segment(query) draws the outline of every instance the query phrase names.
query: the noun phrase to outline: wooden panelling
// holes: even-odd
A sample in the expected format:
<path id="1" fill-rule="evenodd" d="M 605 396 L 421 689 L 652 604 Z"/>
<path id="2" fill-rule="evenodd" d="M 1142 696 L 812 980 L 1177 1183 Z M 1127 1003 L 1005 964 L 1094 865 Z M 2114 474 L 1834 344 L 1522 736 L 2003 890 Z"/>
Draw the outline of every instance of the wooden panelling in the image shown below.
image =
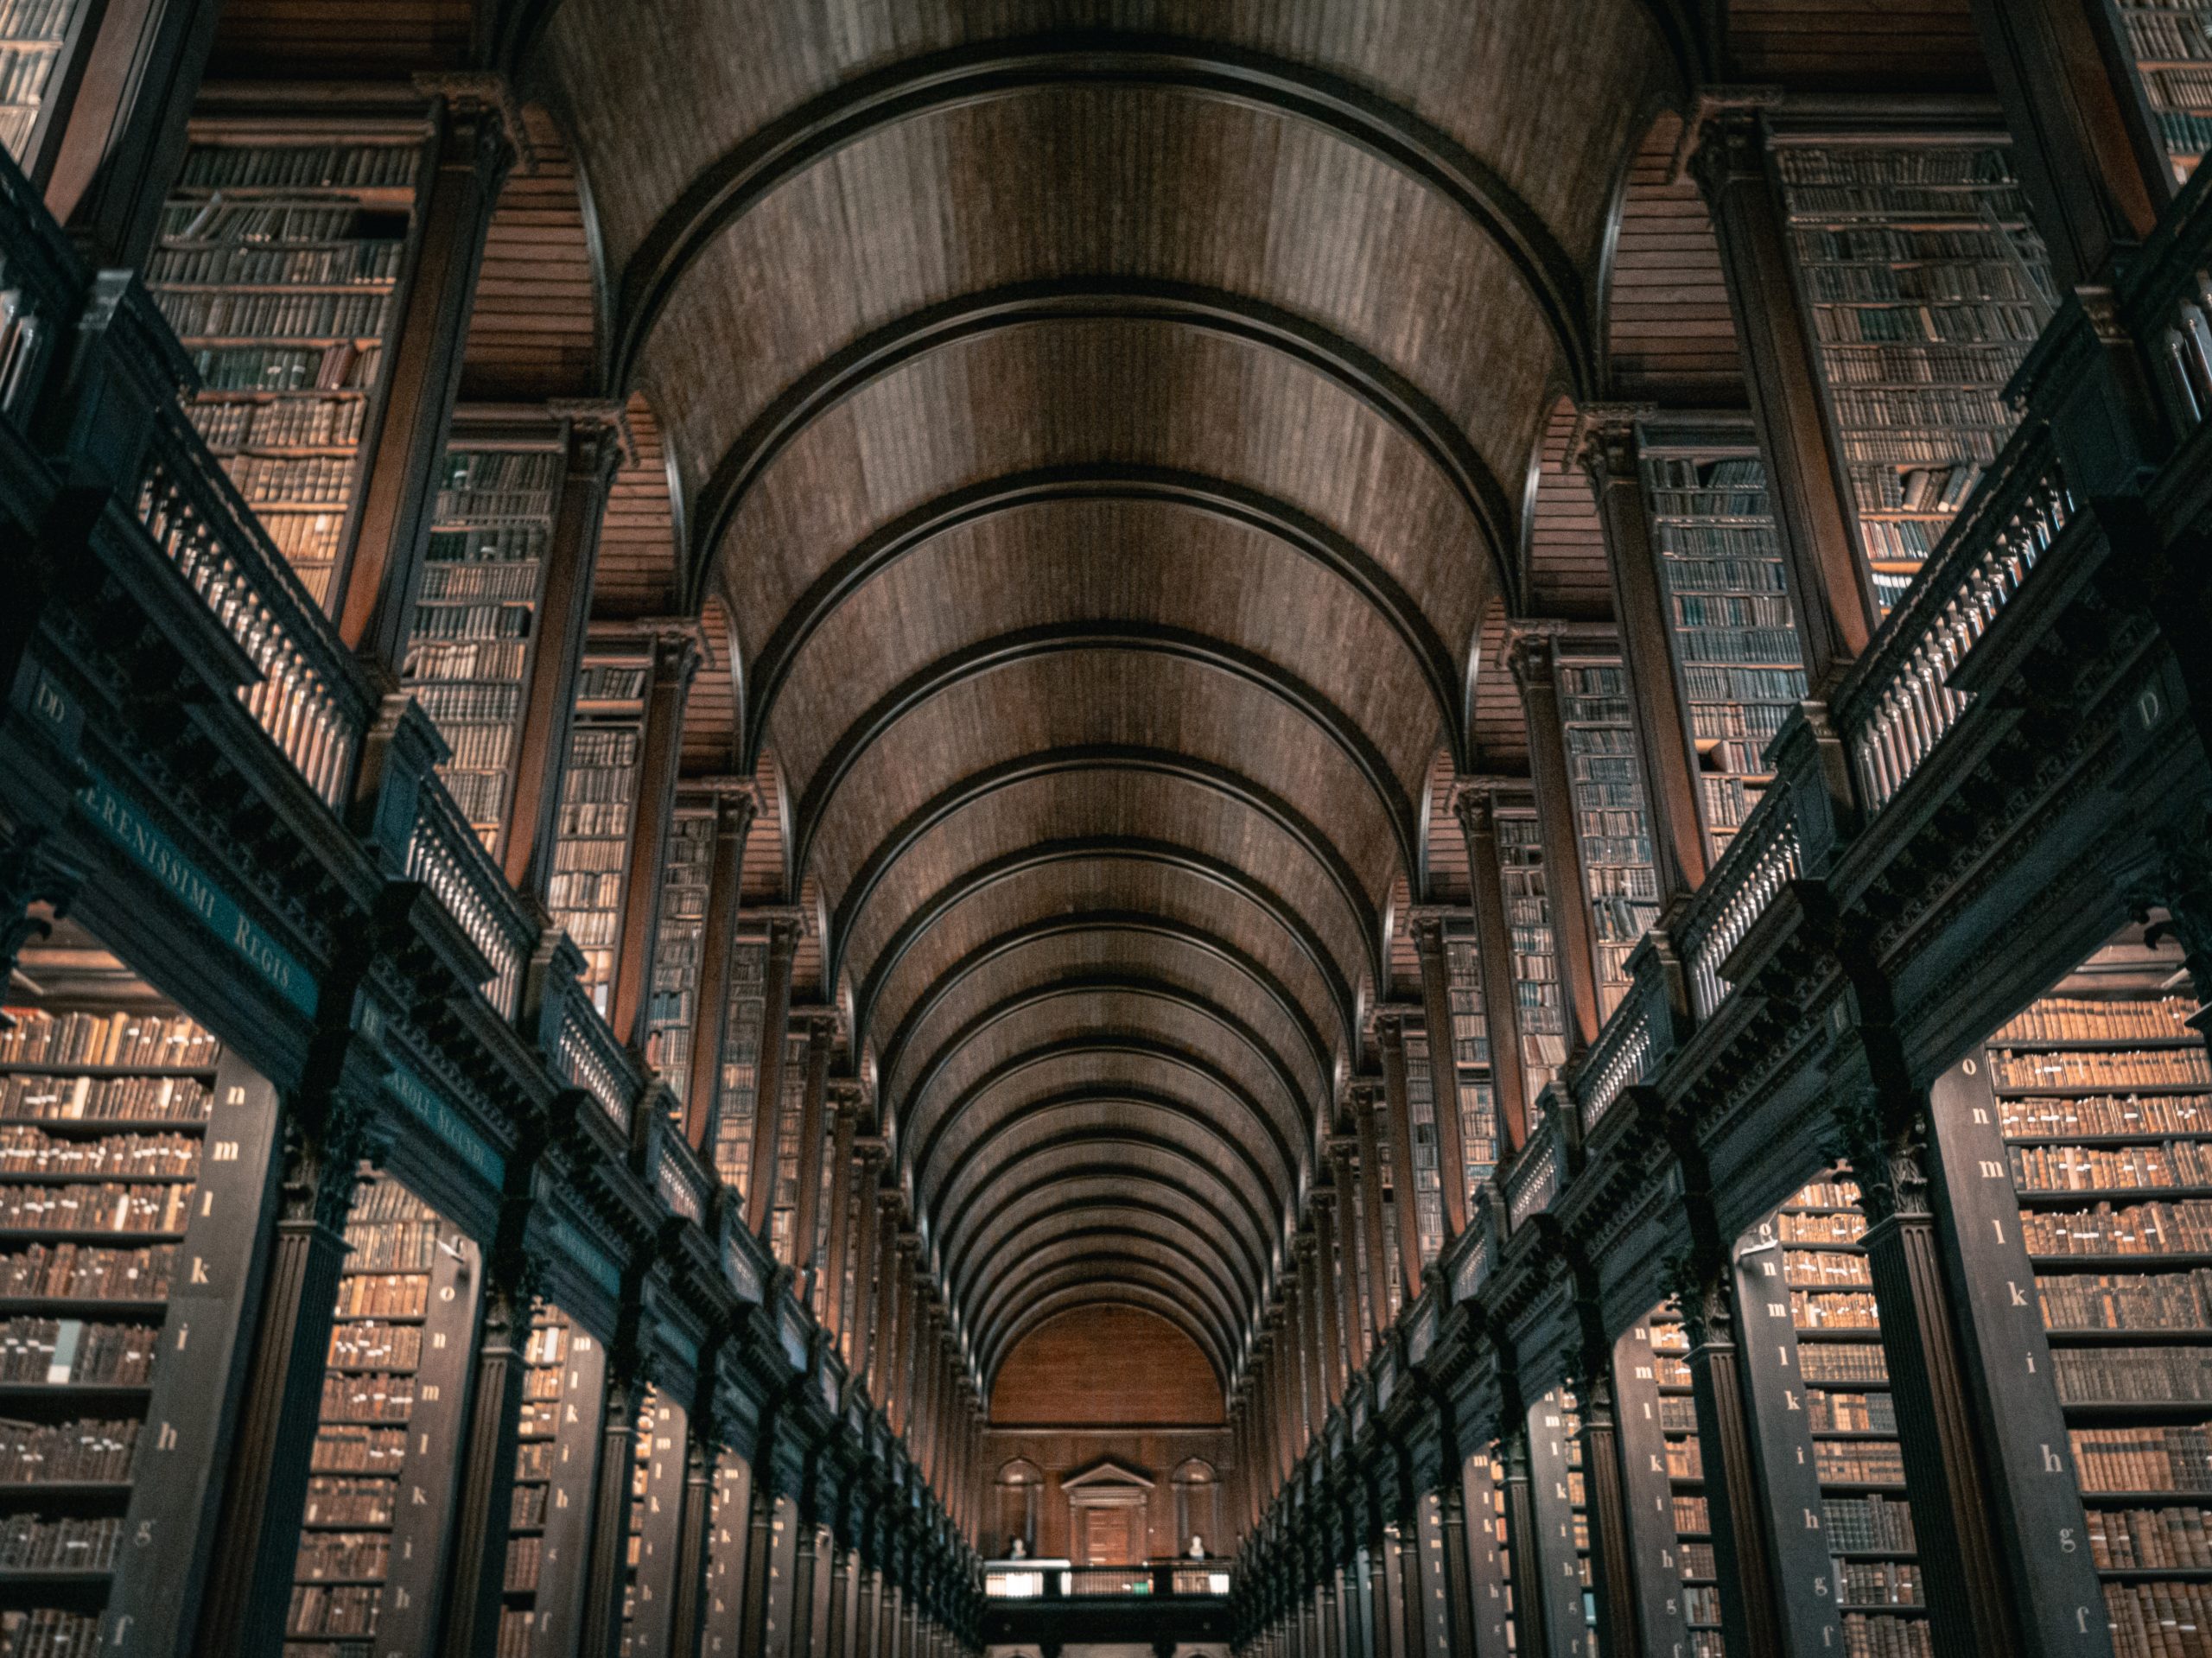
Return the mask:
<path id="1" fill-rule="evenodd" d="M 594 276 L 574 162 L 551 118 L 534 105 L 524 111 L 533 163 L 527 172 L 518 168 L 506 181 L 490 226 L 465 351 L 463 397 L 499 402 L 590 396 L 596 391 Z"/>
<path id="2" fill-rule="evenodd" d="M 1233 1454 L 1230 1436 L 1221 1430 L 1054 1427 L 993 1427 L 985 1436 L 982 1476 L 987 1484 L 981 1547 L 987 1555 L 1003 1553 L 1025 1510 L 1026 1499 L 1018 1495 L 1008 1502 L 994 1483 L 1009 1465 L 1034 1470 L 1043 1477 L 1036 1498 L 1036 1534 L 1033 1556 L 1076 1559 L 1078 1545 L 1066 1483 L 1109 1462 L 1154 1482 L 1141 1510 L 1144 1530 L 1134 1547 L 1145 1557 L 1156 1559 L 1182 1553 L 1190 1540 L 1177 1530 L 1176 1473 L 1197 1464 L 1213 1474 L 1216 1490 Z M 1210 1524 L 1217 1511 L 1205 1485 L 1187 1486 L 1181 1517 L 1212 1553 L 1226 1553 L 1230 1548 L 1229 1499 L 1224 1491 L 1219 1500 L 1220 1526 Z M 1073 1650 L 1135 1652 L 1143 1648 L 1071 1648 Z"/>
<path id="3" fill-rule="evenodd" d="M 1602 530 L 1588 479 L 1570 452 L 1579 419 L 1573 406 L 1564 400 L 1555 405 L 1548 422 L 1539 454 L 1529 540 L 1528 592 L 1531 615 L 1573 619 L 1605 619 L 1611 617 L 1611 592 Z"/>
<path id="4" fill-rule="evenodd" d="M 1729 54 L 1737 79 L 1806 87 L 1887 89 L 1982 89 L 1989 82 L 1967 0 L 1732 0 L 1727 8 Z"/>
<path id="5" fill-rule="evenodd" d="M 1635 155 L 1624 194 L 1607 296 L 1608 344 L 1615 393 L 1621 397 L 1726 407 L 1744 401 L 1743 371 L 1719 251 L 1703 198 L 1691 177 L 1674 175 L 1681 136 L 1681 120 L 1669 112 L 1657 119 Z"/>
<path id="6" fill-rule="evenodd" d="M 1448 753 L 1439 753 L 1432 767 L 1427 804 L 1427 845 L 1426 902 L 1462 906 L 1469 902 L 1468 864 L 1464 837 L 1451 804 L 1454 772 Z"/>
<path id="7" fill-rule="evenodd" d="M 727 610 L 718 596 L 709 594 L 702 606 L 700 619 L 704 645 L 704 661 L 685 705 L 682 769 L 686 776 L 722 776 L 733 772 L 738 749 L 736 683 L 734 677 L 733 641 Z"/>
<path id="8" fill-rule="evenodd" d="M 1507 629 L 1503 605 L 1494 607 L 1484 621 L 1479 640 L 1472 734 L 1478 772 L 1491 774 L 1526 775 L 1529 763 L 1526 725 L 1519 692 L 1505 658 Z"/>
<path id="9" fill-rule="evenodd" d="M 208 73 L 211 79 L 324 79 L 363 81 L 465 67 L 471 46 L 473 8 L 469 0 L 224 0 Z"/>
<path id="10" fill-rule="evenodd" d="M 990 1412 L 995 1428 L 1027 1424 L 1067 1426 L 1212 1425 L 1222 1420 L 1222 1391 L 1202 1354 L 1185 1335 L 1162 1318 L 1124 1306 L 1100 1306 L 1054 1318 L 1020 1341 L 1003 1362 L 992 1392 Z"/>
<path id="11" fill-rule="evenodd" d="M 620 468 L 612 488 L 603 523 L 594 599 L 594 614 L 607 618 L 633 618 L 671 614 L 676 607 L 677 553 L 670 480 L 660 423 L 644 397 L 632 395 L 626 411 L 635 441 L 635 460 Z"/>

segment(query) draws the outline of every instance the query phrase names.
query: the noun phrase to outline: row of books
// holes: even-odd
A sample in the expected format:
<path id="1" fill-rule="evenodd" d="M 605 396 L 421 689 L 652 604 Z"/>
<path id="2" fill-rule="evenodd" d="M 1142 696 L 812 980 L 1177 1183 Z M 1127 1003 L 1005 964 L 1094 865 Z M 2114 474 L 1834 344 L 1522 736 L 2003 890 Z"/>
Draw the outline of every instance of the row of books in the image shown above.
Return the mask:
<path id="1" fill-rule="evenodd" d="M 1999 1088 L 2103 1087 L 2162 1088 L 2196 1087 L 2212 1089 L 2212 1066 L 2202 1045 L 2115 1051 L 2077 1051 L 2013 1052 L 1999 1047 L 1991 1051 L 1993 1083 Z"/>
<path id="2" fill-rule="evenodd" d="M 0 1611 L 0 1658 L 93 1658 L 99 1645 L 99 1621 L 97 1617 L 53 1608 Z"/>
<path id="3" fill-rule="evenodd" d="M 0 1295 L 65 1299 L 153 1300 L 165 1298 L 175 1266 L 176 1247 L 174 1243 L 135 1249 L 67 1243 L 37 1243 L 0 1256 Z"/>
<path id="4" fill-rule="evenodd" d="M 1893 1560 L 1836 1562 L 1840 1604 L 1853 1605 L 1887 1604 L 1903 1606 L 1925 1605 L 1924 1585 L 1919 1565 Z"/>
<path id="5" fill-rule="evenodd" d="M 1953 303 L 1920 302 L 1831 304 L 1813 308 L 1815 340 L 1821 348 L 1888 347 L 1948 347 L 1984 345 L 2012 346 L 2014 355 L 2023 355 L 2040 333 L 2040 308 L 2036 305 L 1992 301 Z M 1916 372 L 1883 361 L 1834 377 L 1834 384 L 1922 384 Z"/>
<path id="6" fill-rule="evenodd" d="M 1816 1475 L 1822 1482 L 1902 1485 L 1904 1478 L 1901 1447 L 1893 1443 L 1825 1442 L 1815 1445 Z"/>
<path id="7" fill-rule="evenodd" d="M 2155 1202 L 2118 1208 L 2102 1203 L 2088 1210 L 2024 1213 L 2020 1220 L 2023 1237 L 2030 1254 L 2052 1255 L 2130 1255 L 2212 1252 L 2212 1202 L 2187 1200 L 2176 1204 Z"/>
<path id="8" fill-rule="evenodd" d="M 1871 1292 L 1834 1293 L 1792 1289 L 1789 1295 L 1790 1312 L 1799 1330 L 1845 1329 L 1879 1331 L 1880 1322 L 1875 1299 Z"/>
<path id="9" fill-rule="evenodd" d="M 2148 1583 L 2107 1583 L 2104 1588 L 2115 1658 L 2212 1658 L 2212 1585 L 2177 1580 Z"/>
<path id="10" fill-rule="evenodd" d="M 197 143 L 188 152 L 177 181 L 178 190 L 236 190 L 271 187 L 332 189 L 409 187 L 416 181 L 420 156 L 419 147 L 404 143 L 385 145 L 332 143 L 328 144 L 233 146 Z"/>
<path id="11" fill-rule="evenodd" d="M 357 1274 L 377 1273 L 408 1274 L 427 1271 L 435 1261 L 440 1236 L 440 1224 L 433 1221 L 384 1223 L 355 1222 L 348 1224 L 346 1236 L 349 1251 L 348 1271 Z"/>
<path id="12" fill-rule="evenodd" d="M 1815 1432 L 1895 1432 L 1897 1429 L 1893 1401 L 1887 1393 L 1866 1394 L 1821 1389 L 1810 1393 L 1806 1402 L 1809 1428 Z"/>
<path id="13" fill-rule="evenodd" d="M 1854 1244 L 1863 1236 L 1866 1226 L 1864 1214 L 1855 1209 L 1818 1207 L 1806 1212 L 1784 1211 L 1777 1217 L 1777 1236 L 1786 1242 L 1794 1242 Z"/>
<path id="14" fill-rule="evenodd" d="M 1815 304 L 1864 302 L 1963 303 L 2000 302 L 2032 304 L 2042 298 L 2017 267 L 1986 247 L 1980 259 L 1884 264 L 1853 261 L 1809 263 L 1805 267 L 1807 295 Z"/>
<path id="15" fill-rule="evenodd" d="M 287 1622 L 287 1635 L 309 1636 L 337 1635 L 373 1636 L 383 1596 L 380 1585 L 322 1585 L 308 1582 L 294 1585 Z"/>
<path id="16" fill-rule="evenodd" d="M 195 1076 L 101 1077 L 33 1073 L 0 1077 L 0 1121 L 204 1121 L 213 1098 L 207 1088 Z"/>
<path id="17" fill-rule="evenodd" d="M 251 505 L 294 504 L 317 505 L 342 505 L 350 499 L 358 467 L 354 454 L 272 457 L 248 454 L 232 457 L 226 467 L 242 496 Z"/>
<path id="18" fill-rule="evenodd" d="M 75 1482 L 117 1482 L 128 1479 L 140 1424 L 135 1420 L 80 1420 L 54 1424 L 37 1424 L 0 1419 L 0 1483 L 16 1484 Z"/>
<path id="19" fill-rule="evenodd" d="M 107 1182 L 97 1185 L 0 1185 L 0 1229 L 67 1232 L 181 1232 L 189 1214 L 193 1186 Z"/>
<path id="20" fill-rule="evenodd" d="M 2012 1146 L 2009 1150 L 2013 1179 L 2018 1190 L 2030 1192 L 2068 1191 L 2086 1190 L 2198 1186 L 2212 1184 L 2212 1141 L 2181 1140 L 2158 1144 L 2109 1148 L 2074 1146 Z"/>
<path id="21" fill-rule="evenodd" d="M 360 1272 L 341 1279 L 335 1314 L 340 1318 L 384 1318 L 423 1317 L 428 1308 L 429 1279 L 426 1274 L 372 1274 Z"/>
<path id="22" fill-rule="evenodd" d="M 1909 1504 L 1899 1499 L 1873 1494 L 1854 1496 L 1823 1496 L 1822 1523 L 1830 1552 L 1889 1550 L 1908 1554 L 1916 1550 L 1916 1540 Z"/>
<path id="23" fill-rule="evenodd" d="M 0 1381 L 18 1382 L 141 1385 L 150 1380 L 158 1332 L 149 1325 L 88 1323 L 80 1319 L 16 1317 L 0 1321 Z"/>
<path id="24" fill-rule="evenodd" d="M 381 1526 L 391 1524 L 396 1486 L 390 1479 L 350 1477 L 321 1473 L 310 1478 L 302 1520 L 309 1526 Z"/>
<path id="25" fill-rule="evenodd" d="M 213 346 L 199 348 L 191 353 L 205 392 L 243 391 L 257 393 L 369 391 L 375 386 L 381 365 L 381 346 L 344 343 L 325 346 Z"/>
<path id="26" fill-rule="evenodd" d="M 338 1579 L 382 1578 L 389 1570 L 389 1534 L 380 1531 L 361 1532 L 311 1532 L 302 1534 L 295 1570 L 298 1578 L 312 1580 Z"/>
<path id="27" fill-rule="evenodd" d="M 1936 1658 L 1930 1629 L 1925 1619 L 1907 1619 L 1853 1612 L 1842 1617 L 1844 1640 L 1843 1658 Z"/>
<path id="28" fill-rule="evenodd" d="M 2212 1328 L 2212 1269 L 2200 1268 L 2177 1274 L 2038 1276 L 2035 1283 L 2045 1329 L 2131 1331 Z"/>
<path id="29" fill-rule="evenodd" d="M 336 1424 L 356 1425 L 407 1421 L 416 1401 L 412 1372 L 397 1374 L 326 1371 L 321 1397 L 321 1420 L 327 1426 Z"/>
<path id="30" fill-rule="evenodd" d="M 2051 1354 L 2056 1392 L 2062 1403 L 2167 1403 L 2212 1401 L 2212 1347 L 2105 1348 L 2085 1350 L 2062 1349 Z"/>
<path id="31" fill-rule="evenodd" d="M 2212 1430 L 2203 1426 L 2071 1428 L 2069 1437 L 2081 1490 L 2088 1493 L 2142 1491 L 2212 1492 Z"/>
<path id="32" fill-rule="evenodd" d="M 370 1369 L 385 1370 L 410 1370 L 419 1364 L 423 1332 L 420 1324 L 390 1324 L 372 1320 L 334 1323 L 327 1357 L 328 1365 L 342 1369 Z"/>
<path id="33" fill-rule="evenodd" d="M 1792 1286 L 1826 1288 L 1846 1285 L 1871 1285 L 1871 1271 L 1864 1255 L 1840 1250 L 1808 1250 L 1785 1248 L 1783 1253 L 1784 1281 Z"/>
<path id="34" fill-rule="evenodd" d="M 2212 1134 L 2212 1102 L 2202 1095 L 2094 1096 L 2079 1099 L 2055 1097 L 2000 1100 L 1999 1107 L 2003 1132 L 2008 1136 L 2043 1138 L 2133 1135 L 2194 1134 Z"/>
<path id="35" fill-rule="evenodd" d="M 341 1423 L 326 1423 L 320 1427 L 311 1458 L 311 1468 L 319 1472 L 396 1476 L 404 1460 L 407 1438 L 404 1429 Z"/>
<path id="36" fill-rule="evenodd" d="M 256 337 L 270 336 L 351 339 L 365 342 L 381 340 L 388 321 L 391 298 L 388 293 L 374 291 L 348 294 L 197 290 L 165 291 L 161 308 L 178 334 L 207 337 Z"/>
<path id="37" fill-rule="evenodd" d="M 2079 998 L 2048 997 L 2041 999 L 2005 1024 L 1991 1039 L 1992 1045 L 2035 1042 L 2195 1040 L 2197 1035 L 2189 1020 L 2196 1007 L 2188 999 L 2174 997 L 2131 1001 L 2098 1001 Z"/>
<path id="38" fill-rule="evenodd" d="M 417 682 L 409 687 L 442 733 L 477 724 L 509 724 L 519 718 L 521 693 L 519 683 L 454 683 L 410 674 L 409 677 Z M 520 667 L 519 654 L 514 661 L 518 677 Z M 408 667 L 417 665 L 411 656 Z"/>
<path id="39" fill-rule="evenodd" d="M 203 1070 L 213 1068 L 220 1046 L 206 1029 L 187 1017 L 117 1012 L 111 1013 L 77 1012 L 55 1014 L 39 1008 L 10 1006 L 4 1010 L 13 1025 L 0 1031 L 0 1064 L 66 1064 L 110 1065 Z"/>
<path id="40" fill-rule="evenodd" d="M 219 193 L 210 196 L 188 195 L 173 198 L 163 205 L 159 233 L 161 240 L 171 245 L 195 243 L 326 243 L 353 239 L 359 209 L 350 199 L 316 195 L 283 197 L 232 196 Z"/>
<path id="41" fill-rule="evenodd" d="M 0 1517 L 0 1569 L 51 1571 L 104 1571 L 113 1567 L 124 1521 L 118 1516 L 49 1518 L 35 1515 L 17 1514 Z"/>
<path id="42" fill-rule="evenodd" d="M 143 272 L 147 283 L 158 289 L 174 285 L 223 286 L 236 289 L 297 287 L 379 287 L 396 283 L 404 263 L 404 245 L 395 240 L 368 239 L 318 246 L 267 246 L 244 243 L 214 245 L 161 246 L 149 254 Z"/>
<path id="43" fill-rule="evenodd" d="M 2212 1528 L 2208 1528 L 2208 1510 L 2194 1506 L 2141 1509 L 2094 1509 L 2087 1512 L 2087 1537 L 2096 1567 L 2107 1570 L 2172 1568 L 2212 1569 Z"/>
<path id="44" fill-rule="evenodd" d="M 1809 1344 L 1800 1351 L 1801 1375 L 1811 1384 L 1886 1382 L 1888 1375 L 1885 1354 L 1878 1344 Z"/>
<path id="45" fill-rule="evenodd" d="M 110 1174 L 194 1178 L 198 1172 L 200 1141 L 195 1137 L 175 1134 L 118 1134 L 87 1140 L 54 1138 L 33 1127 L 0 1126 L 0 1172 L 82 1178 Z"/>
<path id="46" fill-rule="evenodd" d="M 439 602 L 426 604 L 420 613 L 410 650 L 421 651 L 431 642 L 513 642 L 525 639 L 531 635 L 533 609 L 530 603 L 470 600 L 465 603 Z M 520 670 L 519 655 L 510 657 L 492 657 L 487 660 L 501 664 L 493 670 L 500 677 L 512 677 Z"/>

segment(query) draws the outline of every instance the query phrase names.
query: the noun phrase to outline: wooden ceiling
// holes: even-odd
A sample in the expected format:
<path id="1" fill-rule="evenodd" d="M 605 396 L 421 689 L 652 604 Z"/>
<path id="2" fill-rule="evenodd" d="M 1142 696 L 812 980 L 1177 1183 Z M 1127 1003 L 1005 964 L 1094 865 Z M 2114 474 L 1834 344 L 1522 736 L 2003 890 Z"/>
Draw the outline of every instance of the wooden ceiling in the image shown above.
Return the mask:
<path id="1" fill-rule="evenodd" d="M 1739 406 L 1742 375 L 1709 222 L 1675 163 L 1694 75 L 1817 87 L 1981 86 L 1965 0 L 546 0 L 470 23 L 461 0 L 230 0 L 217 62 L 226 75 L 345 78 L 453 67 L 488 41 L 522 41 L 537 169 L 511 185 L 494 230 L 466 367 L 472 397 L 626 396 L 639 452 L 616 485 L 595 598 L 608 618 L 703 612 L 711 657 L 684 734 L 686 771 L 758 774 L 766 807 L 748 851 L 746 902 L 805 901 L 800 998 L 850 1002 L 855 1065 L 872 1070 L 923 1224 L 985 1375 L 1032 1328 L 1074 1305 L 1137 1303 L 1173 1319 L 1224 1379 L 1236 1372 L 1344 1077 L 1361 1064 L 1361 1011 L 1413 988 L 1405 918 L 1414 902 L 1465 901 L 1465 865 L 1445 787 L 1454 772 L 1525 772 L 1527 738 L 1503 659 L 1509 615 L 1605 618 L 1604 551 L 1572 449 L 1577 403 L 1599 398 Z M 1721 14 L 1724 40 L 1691 41 L 1681 16 Z"/>

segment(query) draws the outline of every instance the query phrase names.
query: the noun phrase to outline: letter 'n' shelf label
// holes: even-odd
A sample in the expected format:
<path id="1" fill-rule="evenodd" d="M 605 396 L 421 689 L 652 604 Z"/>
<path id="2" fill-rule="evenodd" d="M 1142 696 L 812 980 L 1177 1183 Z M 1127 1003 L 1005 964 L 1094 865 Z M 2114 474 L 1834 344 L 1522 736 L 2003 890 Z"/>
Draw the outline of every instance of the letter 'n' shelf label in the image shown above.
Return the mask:
<path id="1" fill-rule="evenodd" d="M 318 986 L 308 968 L 246 916 L 238 905 L 202 871 L 131 801 L 97 772 L 90 772 L 91 780 L 78 792 L 78 802 L 101 832 L 219 937 L 259 976 L 304 1014 L 312 1016 L 318 1007 Z"/>

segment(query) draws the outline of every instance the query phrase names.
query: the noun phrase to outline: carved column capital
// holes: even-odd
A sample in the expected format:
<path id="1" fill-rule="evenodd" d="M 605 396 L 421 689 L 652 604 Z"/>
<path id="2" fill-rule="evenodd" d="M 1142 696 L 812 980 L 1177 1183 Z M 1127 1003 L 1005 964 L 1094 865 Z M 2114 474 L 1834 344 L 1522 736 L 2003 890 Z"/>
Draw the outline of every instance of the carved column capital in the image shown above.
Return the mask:
<path id="1" fill-rule="evenodd" d="M 479 143 L 497 147 L 499 153 L 489 158 L 502 177 L 510 168 L 528 177 L 537 170 L 537 156 L 522 116 L 521 106 L 507 78 L 499 73 L 479 72 L 421 72 L 412 77 L 415 90 L 443 104 L 450 114 L 477 120 L 484 130 Z"/>
<path id="2" fill-rule="evenodd" d="M 558 398 L 547 401 L 547 413 L 568 427 L 571 465 L 588 464 L 602 468 L 609 480 L 617 467 L 638 464 L 639 448 L 626 403 L 609 398 Z"/>
<path id="3" fill-rule="evenodd" d="M 1839 1150 L 1860 1191 L 1859 1204 L 1871 1227 L 1895 1219 L 1928 1217 L 1932 1212 L 1928 1188 L 1928 1121 L 1923 1111 L 1915 1110 L 1900 1123 L 1886 1109 L 1876 1089 L 1862 1089 L 1851 1092 L 1834 1109 Z"/>
<path id="4" fill-rule="evenodd" d="M 1731 185 L 1753 180 L 1764 181 L 1767 118 L 1783 96 L 1779 87 L 1756 86 L 1711 87 L 1700 92 L 1696 109 L 1684 127 L 1684 150 L 1678 156 L 1675 175 L 1678 180 L 1687 169 L 1709 200 Z"/>
<path id="5" fill-rule="evenodd" d="M 1555 683 L 1558 636 L 1560 631 L 1558 624 L 1541 619 L 1510 623 L 1506 651 L 1509 669 L 1523 691 L 1552 689 Z"/>
<path id="6" fill-rule="evenodd" d="M 1581 406 L 1569 452 L 1573 462 L 1581 468 L 1595 489 L 1602 490 L 1612 482 L 1639 480 L 1640 458 L 1637 435 L 1638 423 L 1660 413 L 1657 403 L 1607 401 Z"/>

